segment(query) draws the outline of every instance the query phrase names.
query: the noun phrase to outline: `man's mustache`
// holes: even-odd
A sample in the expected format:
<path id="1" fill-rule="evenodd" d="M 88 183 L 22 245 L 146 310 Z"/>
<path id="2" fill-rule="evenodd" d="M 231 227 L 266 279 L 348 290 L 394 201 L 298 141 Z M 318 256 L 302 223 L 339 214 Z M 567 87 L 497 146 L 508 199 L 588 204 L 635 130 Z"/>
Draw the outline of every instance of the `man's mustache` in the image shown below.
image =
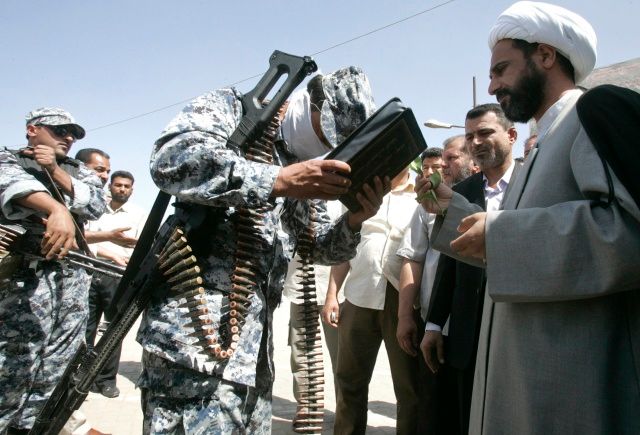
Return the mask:
<path id="1" fill-rule="evenodd" d="M 497 100 L 500 101 L 503 97 L 507 96 L 511 96 L 512 94 L 509 90 L 503 89 L 502 90 L 496 91 L 495 95 Z"/>
<path id="2" fill-rule="evenodd" d="M 491 146 L 481 145 L 479 146 L 474 147 L 472 154 L 475 156 L 483 153 L 488 154 L 490 154 L 491 150 Z"/>

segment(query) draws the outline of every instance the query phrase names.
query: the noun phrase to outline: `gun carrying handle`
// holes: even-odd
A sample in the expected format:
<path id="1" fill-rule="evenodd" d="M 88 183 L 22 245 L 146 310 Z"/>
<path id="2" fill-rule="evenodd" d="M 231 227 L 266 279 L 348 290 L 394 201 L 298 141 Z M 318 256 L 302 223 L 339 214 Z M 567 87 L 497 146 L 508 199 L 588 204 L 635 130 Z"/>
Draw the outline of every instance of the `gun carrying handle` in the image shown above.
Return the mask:
<path id="1" fill-rule="evenodd" d="M 229 141 L 239 146 L 243 145 L 260 134 L 292 92 L 304 79 L 308 75 L 316 71 L 317 66 L 314 60 L 307 56 L 301 57 L 292 55 L 276 50 L 270 57 L 270 65 L 268 70 L 253 89 L 242 97 L 242 102 L 244 114 L 238 127 L 232 135 Z M 286 74 L 287 78 L 280 88 L 263 108 L 264 100 L 281 77 Z"/>

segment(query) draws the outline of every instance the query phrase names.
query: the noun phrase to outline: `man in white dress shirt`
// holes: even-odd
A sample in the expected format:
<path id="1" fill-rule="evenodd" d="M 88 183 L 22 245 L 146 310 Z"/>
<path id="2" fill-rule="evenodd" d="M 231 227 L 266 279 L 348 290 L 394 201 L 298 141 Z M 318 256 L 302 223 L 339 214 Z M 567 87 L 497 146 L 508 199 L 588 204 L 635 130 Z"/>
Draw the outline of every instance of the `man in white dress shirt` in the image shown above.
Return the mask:
<path id="1" fill-rule="evenodd" d="M 334 429 L 335 434 L 365 434 L 367 423 L 368 388 L 380 344 L 384 341 L 388 356 L 397 402 L 397 432 L 405 434 L 423 433 L 418 426 L 419 384 L 418 358 L 408 355 L 401 350 L 395 336 L 397 324 L 398 296 L 397 291 L 401 261 L 396 252 L 416 205 L 412 179 L 407 168 L 391 181 L 392 190 L 384 198 L 377 214 L 364 222 L 361 231 L 361 240 L 355 257 L 349 261 L 332 267 L 325 305 L 322 314 L 324 322 L 338 328 L 339 341 L 338 360 L 335 377 L 337 388 L 336 418 Z M 338 304 L 337 293 L 344 281 L 345 300 L 341 309 Z M 415 318 L 419 320 L 419 311 L 415 310 Z"/>
<path id="2" fill-rule="evenodd" d="M 432 239 L 436 248 L 472 264 L 486 265 L 487 282 L 472 399 L 469 434 L 640 434 L 640 366 L 638 358 L 640 351 L 640 210 L 629 191 L 598 153 L 575 109 L 583 92 L 576 86 L 592 71 L 596 60 L 596 34 L 590 24 L 578 14 L 552 4 L 522 1 L 514 4 L 500 15 L 490 33 L 491 63 L 489 92 L 495 96 L 509 118 L 520 123 L 535 117 L 538 128 L 538 145 L 531 152 L 499 211 L 483 211 L 441 185 L 436 190 L 440 209 L 447 209 L 446 218 L 437 218 Z M 417 180 L 418 193 L 433 188 L 427 180 Z M 619 148 L 614 139 L 608 146 Z"/>
<path id="3" fill-rule="evenodd" d="M 109 187 L 111 198 L 106 211 L 97 221 L 91 222 L 87 229 L 86 236 L 89 243 L 96 247 L 97 256 L 125 267 L 142 230 L 148 214 L 129 200 L 133 192 L 134 176 L 126 171 L 115 171 L 111 176 Z M 89 295 L 89 316 L 87 327 L 86 341 L 89 347 L 93 346 L 101 316 L 104 314 L 106 322 L 111 321 L 113 314 L 111 307 L 119 280 L 109 276 L 98 274 L 94 274 Z M 100 393 L 106 397 L 113 398 L 119 396 L 119 390 L 116 384 L 116 376 L 118 370 L 121 346 L 119 346 L 96 379 L 92 391 Z"/>

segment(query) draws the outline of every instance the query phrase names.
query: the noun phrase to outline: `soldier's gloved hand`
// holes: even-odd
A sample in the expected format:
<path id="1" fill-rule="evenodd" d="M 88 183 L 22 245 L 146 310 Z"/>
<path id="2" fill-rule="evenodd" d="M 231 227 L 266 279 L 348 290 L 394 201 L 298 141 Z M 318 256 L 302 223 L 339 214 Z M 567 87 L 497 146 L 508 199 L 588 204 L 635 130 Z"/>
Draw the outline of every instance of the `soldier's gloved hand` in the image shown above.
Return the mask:
<path id="1" fill-rule="evenodd" d="M 373 187 L 368 184 L 364 184 L 361 192 L 356 194 L 356 198 L 362 207 L 359 211 L 354 213 L 349 211 L 347 216 L 349 225 L 352 230 L 359 231 L 363 222 L 376 214 L 382 202 L 384 196 L 390 191 L 391 187 L 390 181 L 388 177 L 385 177 L 383 182 L 377 175 L 373 180 Z"/>
<path id="2" fill-rule="evenodd" d="M 271 196 L 276 197 L 291 197 L 301 199 L 320 199 L 333 200 L 346 193 L 351 182 L 346 176 L 350 173 L 350 166 L 342 161 L 332 160 L 309 160 L 284 167 L 280 170 L 272 191 Z"/>
<path id="3" fill-rule="evenodd" d="M 61 205 L 53 210 L 45 221 L 46 228 L 41 245 L 41 252 L 47 259 L 51 259 L 55 257 L 62 258 L 68 253 L 70 249 L 77 249 L 75 238 L 75 228 L 72 217 L 68 211 L 64 206 Z"/>

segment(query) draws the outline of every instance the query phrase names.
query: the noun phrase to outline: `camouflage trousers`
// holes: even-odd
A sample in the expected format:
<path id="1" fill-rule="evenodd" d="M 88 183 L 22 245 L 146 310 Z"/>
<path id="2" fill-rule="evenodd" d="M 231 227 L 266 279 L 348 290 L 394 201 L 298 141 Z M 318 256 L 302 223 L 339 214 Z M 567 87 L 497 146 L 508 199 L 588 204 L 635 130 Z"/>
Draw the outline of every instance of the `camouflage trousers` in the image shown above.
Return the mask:
<path id="1" fill-rule="evenodd" d="M 143 356 L 143 371 L 139 383 L 142 393 L 141 397 L 143 416 L 143 434 L 201 435 L 246 434 L 266 435 L 271 433 L 271 392 L 259 394 L 255 388 L 233 383 L 180 366 L 146 351 Z"/>
<path id="2" fill-rule="evenodd" d="M 0 285 L 0 435 L 9 427 L 27 429 L 33 426 L 37 415 L 60 379 L 68 363 L 83 342 L 86 327 L 88 290 L 91 279 L 84 270 L 68 268 L 49 262 L 28 262 L 14 274 L 10 282 Z"/>

